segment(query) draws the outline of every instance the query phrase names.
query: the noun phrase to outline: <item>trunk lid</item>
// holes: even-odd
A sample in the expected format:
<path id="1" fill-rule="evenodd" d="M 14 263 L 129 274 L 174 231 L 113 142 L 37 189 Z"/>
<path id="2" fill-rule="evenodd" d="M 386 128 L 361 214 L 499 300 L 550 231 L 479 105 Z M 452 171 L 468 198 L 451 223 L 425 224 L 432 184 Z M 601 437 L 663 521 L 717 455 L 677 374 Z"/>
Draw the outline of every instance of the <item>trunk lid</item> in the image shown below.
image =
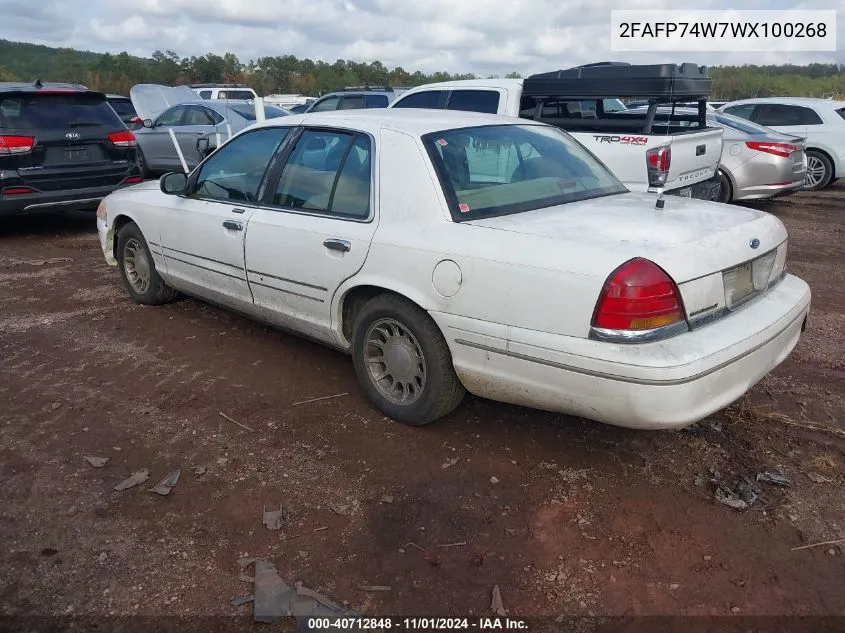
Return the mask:
<path id="1" fill-rule="evenodd" d="M 656 210 L 654 194 L 627 193 L 522 213 L 470 221 L 468 224 L 540 237 L 562 242 L 559 248 L 566 248 L 565 243 L 590 244 L 619 255 L 613 258 L 601 258 L 602 262 L 615 261 L 614 267 L 633 257 L 646 257 L 661 266 L 679 284 L 723 271 L 776 248 L 786 239 L 786 231 L 782 223 L 773 215 L 757 210 L 674 196 L 665 198 L 665 208 Z M 578 268 L 577 272 L 605 277 L 612 272 L 587 261 L 567 263 Z M 757 247 L 750 246 L 755 239 Z"/>
<path id="2" fill-rule="evenodd" d="M 136 84 L 130 90 L 130 98 L 139 117 L 144 120 L 153 120 L 164 111 L 173 106 L 183 103 L 202 102 L 202 98 L 188 86 L 177 86 L 173 87 L 154 84 Z"/>

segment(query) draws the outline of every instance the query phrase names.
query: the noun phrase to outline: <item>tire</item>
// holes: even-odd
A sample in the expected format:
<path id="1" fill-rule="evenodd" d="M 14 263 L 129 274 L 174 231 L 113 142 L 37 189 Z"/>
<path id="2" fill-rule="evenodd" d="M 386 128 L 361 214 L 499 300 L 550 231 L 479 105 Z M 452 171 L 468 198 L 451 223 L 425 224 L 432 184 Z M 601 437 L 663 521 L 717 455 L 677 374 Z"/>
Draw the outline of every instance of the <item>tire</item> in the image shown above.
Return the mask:
<path id="1" fill-rule="evenodd" d="M 807 150 L 806 154 L 807 166 L 807 176 L 805 181 L 804 190 L 813 191 L 818 191 L 828 186 L 833 179 L 833 166 L 831 161 L 827 155 L 816 150 Z M 814 174 L 811 177 L 811 168 Z"/>
<path id="2" fill-rule="evenodd" d="M 357 378 L 368 398 L 375 406 L 396 421 L 413 426 L 428 424 L 448 414 L 460 404 L 466 393 L 455 372 L 449 348 L 437 326 L 428 314 L 411 302 L 397 295 L 383 294 L 372 299 L 362 306 L 353 323 L 352 350 L 353 362 Z M 392 359 L 392 371 L 387 364 L 373 360 L 380 348 L 373 340 L 385 342 Z M 377 382 L 375 374 L 391 371 L 388 375 Z"/>
<path id="3" fill-rule="evenodd" d="M 138 162 L 140 170 L 140 176 L 145 180 L 151 177 L 151 173 L 148 167 L 143 153 L 140 147 L 137 147 L 137 152 Z"/>
<path id="4" fill-rule="evenodd" d="M 167 285 L 156 271 L 153 258 L 146 241 L 139 227 L 134 223 L 130 222 L 120 229 L 118 235 L 117 258 L 120 274 L 128 294 L 135 302 L 145 305 L 161 305 L 174 301 L 178 295 L 177 291 Z"/>
<path id="5" fill-rule="evenodd" d="M 733 191 L 730 179 L 725 173 L 720 170 L 718 173 L 719 178 L 720 188 L 717 201 L 723 203 L 730 204 L 733 200 Z"/>

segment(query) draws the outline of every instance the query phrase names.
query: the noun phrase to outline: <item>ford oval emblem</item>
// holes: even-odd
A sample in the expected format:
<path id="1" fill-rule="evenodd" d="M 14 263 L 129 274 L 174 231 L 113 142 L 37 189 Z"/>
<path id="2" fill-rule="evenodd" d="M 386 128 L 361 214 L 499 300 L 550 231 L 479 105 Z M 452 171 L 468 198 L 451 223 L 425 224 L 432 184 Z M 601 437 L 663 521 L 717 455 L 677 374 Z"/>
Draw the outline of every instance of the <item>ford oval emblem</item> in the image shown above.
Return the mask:
<path id="1" fill-rule="evenodd" d="M 753 249 L 757 249 L 760 245 L 760 240 L 756 238 L 753 238 L 750 242 L 749 246 Z"/>

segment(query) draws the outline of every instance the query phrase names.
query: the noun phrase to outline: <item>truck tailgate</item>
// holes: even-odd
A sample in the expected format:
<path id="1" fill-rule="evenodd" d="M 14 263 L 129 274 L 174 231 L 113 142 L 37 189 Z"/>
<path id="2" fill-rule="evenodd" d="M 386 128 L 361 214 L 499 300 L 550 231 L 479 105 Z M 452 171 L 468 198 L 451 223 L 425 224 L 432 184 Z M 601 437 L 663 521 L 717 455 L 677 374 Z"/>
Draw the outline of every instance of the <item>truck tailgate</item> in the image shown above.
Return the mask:
<path id="1" fill-rule="evenodd" d="M 686 187 L 713 177 L 719 164 L 721 155 L 723 130 L 719 128 L 706 128 L 699 131 L 674 135 L 666 138 L 671 149 L 671 160 L 668 175 L 664 189 L 671 190 Z"/>
<path id="2" fill-rule="evenodd" d="M 596 155 L 629 190 L 639 192 L 649 192 L 646 152 L 650 149 L 671 145 L 671 162 L 664 190 L 668 191 L 682 188 L 709 179 L 714 175 L 720 161 L 723 132 L 721 128 L 707 128 L 699 131 L 679 134 L 673 136 L 636 133 L 608 133 L 592 131 L 567 131 Z"/>

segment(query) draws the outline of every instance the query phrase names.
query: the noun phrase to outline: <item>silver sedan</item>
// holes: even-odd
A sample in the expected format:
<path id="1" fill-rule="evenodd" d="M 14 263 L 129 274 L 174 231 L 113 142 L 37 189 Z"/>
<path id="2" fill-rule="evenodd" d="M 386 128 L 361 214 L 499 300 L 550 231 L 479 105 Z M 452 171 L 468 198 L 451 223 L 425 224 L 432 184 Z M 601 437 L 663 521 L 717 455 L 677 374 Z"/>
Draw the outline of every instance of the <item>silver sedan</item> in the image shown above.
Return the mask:
<path id="1" fill-rule="evenodd" d="M 225 141 L 228 137 L 256 122 L 255 106 L 251 101 L 235 100 L 209 100 L 201 102 L 191 102 L 174 105 L 165 110 L 154 119 L 144 119 L 144 127 L 134 131 L 138 145 L 138 152 L 143 174 L 148 177 L 171 171 L 182 171 L 183 167 L 170 134 L 172 129 L 189 170 L 194 168 L 202 159 L 198 145 L 199 139 L 208 139 L 207 144 L 213 148 L 218 138 Z M 264 104 L 265 117 L 269 119 L 290 115 L 288 111 L 276 106 Z"/>
<path id="2" fill-rule="evenodd" d="M 720 177 L 720 202 L 730 202 L 744 200 L 767 199 L 797 191 L 803 189 L 807 166 L 805 151 L 805 139 L 788 136 L 740 118 L 719 112 L 709 112 L 708 117 L 709 124 L 723 128 L 723 146 L 718 173 Z"/>

